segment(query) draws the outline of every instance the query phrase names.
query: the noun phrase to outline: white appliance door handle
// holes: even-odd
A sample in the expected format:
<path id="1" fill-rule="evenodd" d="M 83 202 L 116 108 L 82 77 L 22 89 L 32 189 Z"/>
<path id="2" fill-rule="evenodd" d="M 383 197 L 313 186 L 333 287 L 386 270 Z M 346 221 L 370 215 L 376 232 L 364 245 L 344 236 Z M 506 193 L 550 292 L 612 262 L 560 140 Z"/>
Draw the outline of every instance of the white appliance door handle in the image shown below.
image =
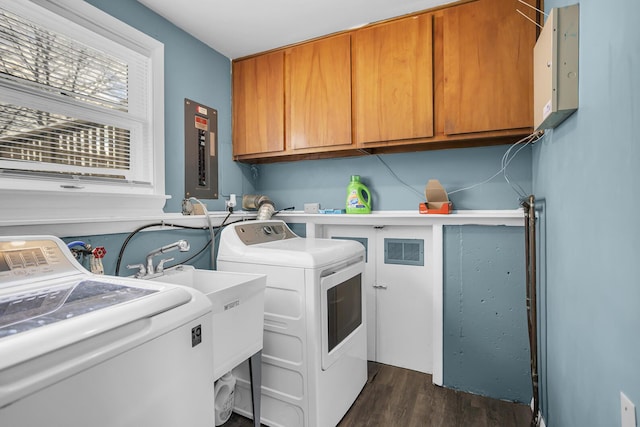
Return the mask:
<path id="1" fill-rule="evenodd" d="M 385 285 L 376 285 L 378 284 L 372 286 L 376 289 L 387 289 L 387 286 Z"/>

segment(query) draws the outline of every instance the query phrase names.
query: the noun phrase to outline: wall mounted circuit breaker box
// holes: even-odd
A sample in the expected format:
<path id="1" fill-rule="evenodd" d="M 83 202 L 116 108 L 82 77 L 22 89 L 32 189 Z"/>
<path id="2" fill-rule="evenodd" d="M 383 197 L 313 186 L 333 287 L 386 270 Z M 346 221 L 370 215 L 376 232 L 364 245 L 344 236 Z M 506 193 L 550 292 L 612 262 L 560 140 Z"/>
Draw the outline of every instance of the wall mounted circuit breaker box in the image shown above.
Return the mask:
<path id="1" fill-rule="evenodd" d="M 185 98 L 185 180 L 185 196 L 201 199 L 217 199 L 218 195 L 217 124 L 217 110 Z"/>
<path id="2" fill-rule="evenodd" d="M 579 30 L 579 4 L 551 9 L 534 49 L 534 130 L 549 129 L 554 128 L 576 111 L 578 107 L 578 94 Z"/>

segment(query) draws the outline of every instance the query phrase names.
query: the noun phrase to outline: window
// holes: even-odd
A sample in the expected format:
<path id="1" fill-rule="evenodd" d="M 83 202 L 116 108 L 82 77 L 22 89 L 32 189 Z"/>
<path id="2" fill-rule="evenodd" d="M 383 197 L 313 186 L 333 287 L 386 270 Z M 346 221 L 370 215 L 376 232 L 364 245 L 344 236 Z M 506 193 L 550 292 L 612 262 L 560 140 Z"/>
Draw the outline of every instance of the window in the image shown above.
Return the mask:
<path id="1" fill-rule="evenodd" d="M 101 214 L 87 212 L 89 204 L 101 211 L 115 207 L 124 215 L 138 215 L 143 211 L 161 212 L 164 201 L 163 45 L 158 42 L 84 2 L 66 0 L 0 1 L 0 194 L 4 197 L 35 197 L 43 203 L 38 214 L 46 218 L 53 211 L 67 219 L 80 204 L 84 206 L 82 216 Z M 10 220 L 17 213 L 8 208 L 0 210 L 0 220 Z M 65 212 L 64 206 L 69 206 L 71 212 Z"/>

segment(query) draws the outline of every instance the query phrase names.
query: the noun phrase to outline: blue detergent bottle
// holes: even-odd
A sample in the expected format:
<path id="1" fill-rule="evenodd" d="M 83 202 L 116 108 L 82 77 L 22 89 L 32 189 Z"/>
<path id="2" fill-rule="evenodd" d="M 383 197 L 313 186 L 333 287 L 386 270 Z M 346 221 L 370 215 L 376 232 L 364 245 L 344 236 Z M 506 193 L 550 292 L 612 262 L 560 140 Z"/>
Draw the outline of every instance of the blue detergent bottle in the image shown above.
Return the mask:
<path id="1" fill-rule="evenodd" d="M 352 175 L 347 189 L 346 210 L 346 214 L 367 214 L 371 213 L 371 196 L 369 190 L 365 185 L 361 183 L 359 175 Z"/>

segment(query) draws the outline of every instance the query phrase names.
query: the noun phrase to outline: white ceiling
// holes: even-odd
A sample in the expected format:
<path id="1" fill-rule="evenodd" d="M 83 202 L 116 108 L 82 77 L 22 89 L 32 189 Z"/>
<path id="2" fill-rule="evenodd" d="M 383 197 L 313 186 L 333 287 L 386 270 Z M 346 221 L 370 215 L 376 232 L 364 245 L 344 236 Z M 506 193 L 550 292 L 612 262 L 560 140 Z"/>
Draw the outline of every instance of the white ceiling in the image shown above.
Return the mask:
<path id="1" fill-rule="evenodd" d="M 231 59 L 245 56 L 359 26 L 452 2 L 452 0 L 260 0 L 137 0 L 141 3 L 214 49 Z"/>

